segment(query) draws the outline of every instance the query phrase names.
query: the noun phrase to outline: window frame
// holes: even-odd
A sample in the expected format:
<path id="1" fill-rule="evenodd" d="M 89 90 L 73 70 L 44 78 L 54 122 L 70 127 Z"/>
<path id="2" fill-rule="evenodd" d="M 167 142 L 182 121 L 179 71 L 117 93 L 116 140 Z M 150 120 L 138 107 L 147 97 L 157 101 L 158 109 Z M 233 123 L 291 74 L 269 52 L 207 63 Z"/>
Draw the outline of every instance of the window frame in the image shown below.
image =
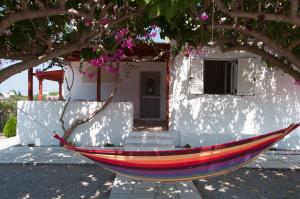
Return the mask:
<path id="1" fill-rule="evenodd" d="M 237 94 L 238 74 L 237 69 L 238 71 L 238 58 L 202 58 L 203 60 L 203 95 L 222 95 L 220 96 L 228 95 L 232 95 L 236 96 Z M 216 94 L 210 93 L 205 93 L 205 62 L 207 62 L 208 61 L 219 61 L 228 62 L 232 62 L 233 64 L 231 72 L 230 90 L 230 92 L 229 93 L 225 92 L 227 87 L 225 85 L 224 88 L 224 93 L 214 93 Z M 225 68 L 225 82 L 223 83 L 227 84 L 227 71 Z"/>

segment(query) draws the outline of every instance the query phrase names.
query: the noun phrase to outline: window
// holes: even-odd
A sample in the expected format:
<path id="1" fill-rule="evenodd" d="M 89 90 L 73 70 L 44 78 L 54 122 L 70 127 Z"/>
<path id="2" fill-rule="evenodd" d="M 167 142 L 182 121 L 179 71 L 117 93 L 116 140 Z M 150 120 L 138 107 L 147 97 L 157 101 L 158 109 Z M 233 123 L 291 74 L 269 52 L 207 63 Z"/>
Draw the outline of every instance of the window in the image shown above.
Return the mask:
<path id="1" fill-rule="evenodd" d="M 257 64 L 257 60 L 256 57 L 240 57 L 230 60 L 217 60 L 205 59 L 201 57 L 189 57 L 189 72 L 188 93 L 193 95 L 206 94 L 229 94 L 243 96 L 253 96 L 255 93 L 255 76 Z"/>
<path id="2" fill-rule="evenodd" d="M 204 94 L 236 94 L 237 88 L 236 89 L 237 74 L 235 69 L 236 61 L 232 60 L 233 61 L 215 60 L 205 60 L 204 63 L 204 71 L 203 75 L 204 83 Z"/>

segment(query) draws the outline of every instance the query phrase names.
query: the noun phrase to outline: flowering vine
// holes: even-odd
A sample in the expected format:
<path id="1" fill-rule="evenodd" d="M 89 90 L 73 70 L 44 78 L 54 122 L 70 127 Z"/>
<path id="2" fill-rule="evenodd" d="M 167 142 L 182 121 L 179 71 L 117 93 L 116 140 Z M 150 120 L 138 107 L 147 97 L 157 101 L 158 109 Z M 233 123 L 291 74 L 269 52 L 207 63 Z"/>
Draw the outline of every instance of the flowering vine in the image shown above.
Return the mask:
<path id="1" fill-rule="evenodd" d="M 119 29 L 114 33 L 113 38 L 117 45 L 117 48 L 111 53 L 104 53 L 97 57 L 90 60 L 89 61 L 90 64 L 97 68 L 102 68 L 111 73 L 115 73 L 119 72 L 119 66 L 118 64 L 114 64 L 112 63 L 117 63 L 124 59 L 126 50 L 132 50 L 135 45 L 133 37 L 131 36 L 128 28 L 122 28 L 120 29 Z M 136 38 L 146 41 L 156 37 L 157 34 L 155 30 L 157 27 L 156 25 L 152 25 L 144 31 L 146 32 L 141 36 L 140 36 Z M 84 71 L 81 68 L 81 74 L 85 75 L 89 78 L 91 79 L 96 75 L 93 73 L 88 73 Z M 100 49 L 94 48 L 93 51 L 95 52 L 99 52 L 102 50 Z M 102 19 L 102 24 L 109 23 L 105 19 L 105 23 Z M 88 20 L 85 24 L 89 25 L 91 24 Z"/>

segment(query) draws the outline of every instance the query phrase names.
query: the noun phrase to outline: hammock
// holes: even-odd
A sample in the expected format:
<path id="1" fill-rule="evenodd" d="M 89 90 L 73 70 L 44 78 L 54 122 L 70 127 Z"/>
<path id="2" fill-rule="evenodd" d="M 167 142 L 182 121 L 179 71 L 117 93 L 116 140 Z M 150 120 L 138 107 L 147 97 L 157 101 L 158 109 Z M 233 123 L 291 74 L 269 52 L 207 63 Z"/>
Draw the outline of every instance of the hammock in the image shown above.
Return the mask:
<path id="1" fill-rule="evenodd" d="M 277 131 L 262 135 L 238 141 L 211 146 L 177 150 L 157 151 L 136 151 L 110 150 L 102 149 L 100 150 L 86 149 L 68 144 L 63 138 L 56 134 L 53 136 L 62 142 L 66 148 L 76 151 L 108 170 L 137 179 L 141 179 L 147 181 L 184 181 L 211 177 L 226 174 L 239 168 L 251 161 L 260 154 L 268 149 L 283 138 L 292 131 L 297 128 L 300 124 L 292 124 L 286 128 Z"/>

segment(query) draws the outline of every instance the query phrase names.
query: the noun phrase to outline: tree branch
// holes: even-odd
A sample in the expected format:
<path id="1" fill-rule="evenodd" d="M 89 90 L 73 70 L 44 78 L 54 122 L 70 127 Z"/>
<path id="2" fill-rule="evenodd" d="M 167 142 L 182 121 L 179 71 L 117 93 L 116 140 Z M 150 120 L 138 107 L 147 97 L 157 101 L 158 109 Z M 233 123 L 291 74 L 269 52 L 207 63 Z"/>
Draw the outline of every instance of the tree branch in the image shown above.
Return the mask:
<path id="1" fill-rule="evenodd" d="M 51 39 L 48 39 L 44 38 L 44 37 L 39 30 L 35 25 L 33 21 L 31 21 L 31 23 L 33 27 L 33 28 L 35 31 L 37 36 L 40 40 L 44 42 L 50 52 L 52 49 L 52 44 Z"/>
<path id="2" fill-rule="evenodd" d="M 295 40 L 289 44 L 290 45 L 286 48 L 290 51 L 292 51 L 292 50 L 295 46 L 300 45 L 300 38 L 299 40 Z"/>
<path id="3" fill-rule="evenodd" d="M 89 32 L 88 34 L 83 36 L 77 41 L 70 44 L 66 46 L 64 46 L 53 51 L 45 53 L 45 54 L 39 56 L 32 59 L 27 59 L 21 62 L 7 67 L 1 70 L 0 71 L 0 83 L 17 73 L 19 73 L 23 71 L 36 66 L 47 61 L 52 59 L 63 55 L 66 54 L 74 52 L 86 47 L 89 44 L 85 41 L 89 38 L 90 34 Z"/>
<path id="4" fill-rule="evenodd" d="M 74 71 L 71 65 L 69 66 L 70 68 L 72 73 L 72 77 L 71 84 L 69 84 L 69 81 L 66 77 L 65 79 L 67 87 L 68 92 L 69 90 L 69 95 L 66 103 L 63 108 L 63 110 L 59 119 L 60 123 L 61 121 L 62 128 L 64 132 L 65 135 L 67 131 L 67 128 L 65 126 L 65 122 L 63 118 L 64 118 L 66 110 L 67 110 L 68 106 L 71 101 L 71 97 L 70 93 L 73 86 L 74 80 Z"/>
<path id="5" fill-rule="evenodd" d="M 114 88 L 113 89 L 110 95 L 102 105 L 98 108 L 91 114 L 87 117 L 82 119 L 78 119 L 73 122 L 70 128 L 67 129 L 64 135 L 64 139 L 67 140 L 74 130 L 80 125 L 86 123 L 90 121 L 107 107 L 112 101 L 114 97 L 117 93 L 119 87 L 121 83 L 121 78 L 119 73 L 116 73 L 115 80 Z"/>
<path id="6" fill-rule="evenodd" d="M 299 0 L 289 0 L 291 1 L 290 16 L 292 16 L 293 17 L 298 15 L 299 4 Z"/>
<path id="7" fill-rule="evenodd" d="M 215 25 L 214 29 L 230 29 L 240 33 L 241 34 L 249 36 L 254 38 L 257 40 L 261 41 L 281 55 L 285 57 L 288 61 L 295 65 L 299 70 L 300 68 L 300 61 L 296 56 L 292 54 L 292 52 L 284 48 L 280 45 L 274 42 L 268 37 L 258 32 L 251 30 L 247 29 L 245 26 L 239 25 Z"/>
<path id="8" fill-rule="evenodd" d="M 7 15 L 5 18 L 0 21 L 0 35 L 2 35 L 6 29 L 16 22 L 31 19 L 45 17 L 49 16 L 60 15 L 64 14 L 69 15 L 81 16 L 87 18 L 91 18 L 89 14 L 72 9 L 60 8 L 44 8 L 46 9 L 32 10 L 25 10 L 19 11 L 15 13 Z"/>
<path id="9" fill-rule="evenodd" d="M 262 17 L 263 14 L 263 20 L 278 22 L 282 22 L 294 25 L 300 26 L 300 17 L 297 15 L 290 15 L 288 16 L 280 14 L 275 14 L 263 13 L 255 12 L 231 11 L 226 8 L 222 0 L 215 0 L 215 2 L 218 8 L 224 13 L 233 18 L 237 17 L 240 18 L 258 19 Z M 292 0 L 295 1 L 299 1 L 297 0 Z M 295 12 L 293 9 L 293 13 Z"/>
<path id="10" fill-rule="evenodd" d="M 221 47 L 222 52 L 226 52 L 238 50 L 242 50 L 247 51 L 260 56 L 267 61 L 271 63 L 275 66 L 281 69 L 281 70 L 295 78 L 296 80 L 300 80 L 300 72 L 297 71 L 292 68 L 289 64 L 285 64 L 281 61 L 275 57 L 266 52 L 262 49 L 259 49 L 253 46 L 249 46 L 243 45 L 245 46 L 238 45 L 236 46 L 235 46 L 227 48 L 223 48 Z"/>
<path id="11" fill-rule="evenodd" d="M 38 6 L 39 8 L 44 9 L 45 9 L 45 7 L 44 3 L 43 3 L 39 0 L 35 0 L 35 2 Z"/>

